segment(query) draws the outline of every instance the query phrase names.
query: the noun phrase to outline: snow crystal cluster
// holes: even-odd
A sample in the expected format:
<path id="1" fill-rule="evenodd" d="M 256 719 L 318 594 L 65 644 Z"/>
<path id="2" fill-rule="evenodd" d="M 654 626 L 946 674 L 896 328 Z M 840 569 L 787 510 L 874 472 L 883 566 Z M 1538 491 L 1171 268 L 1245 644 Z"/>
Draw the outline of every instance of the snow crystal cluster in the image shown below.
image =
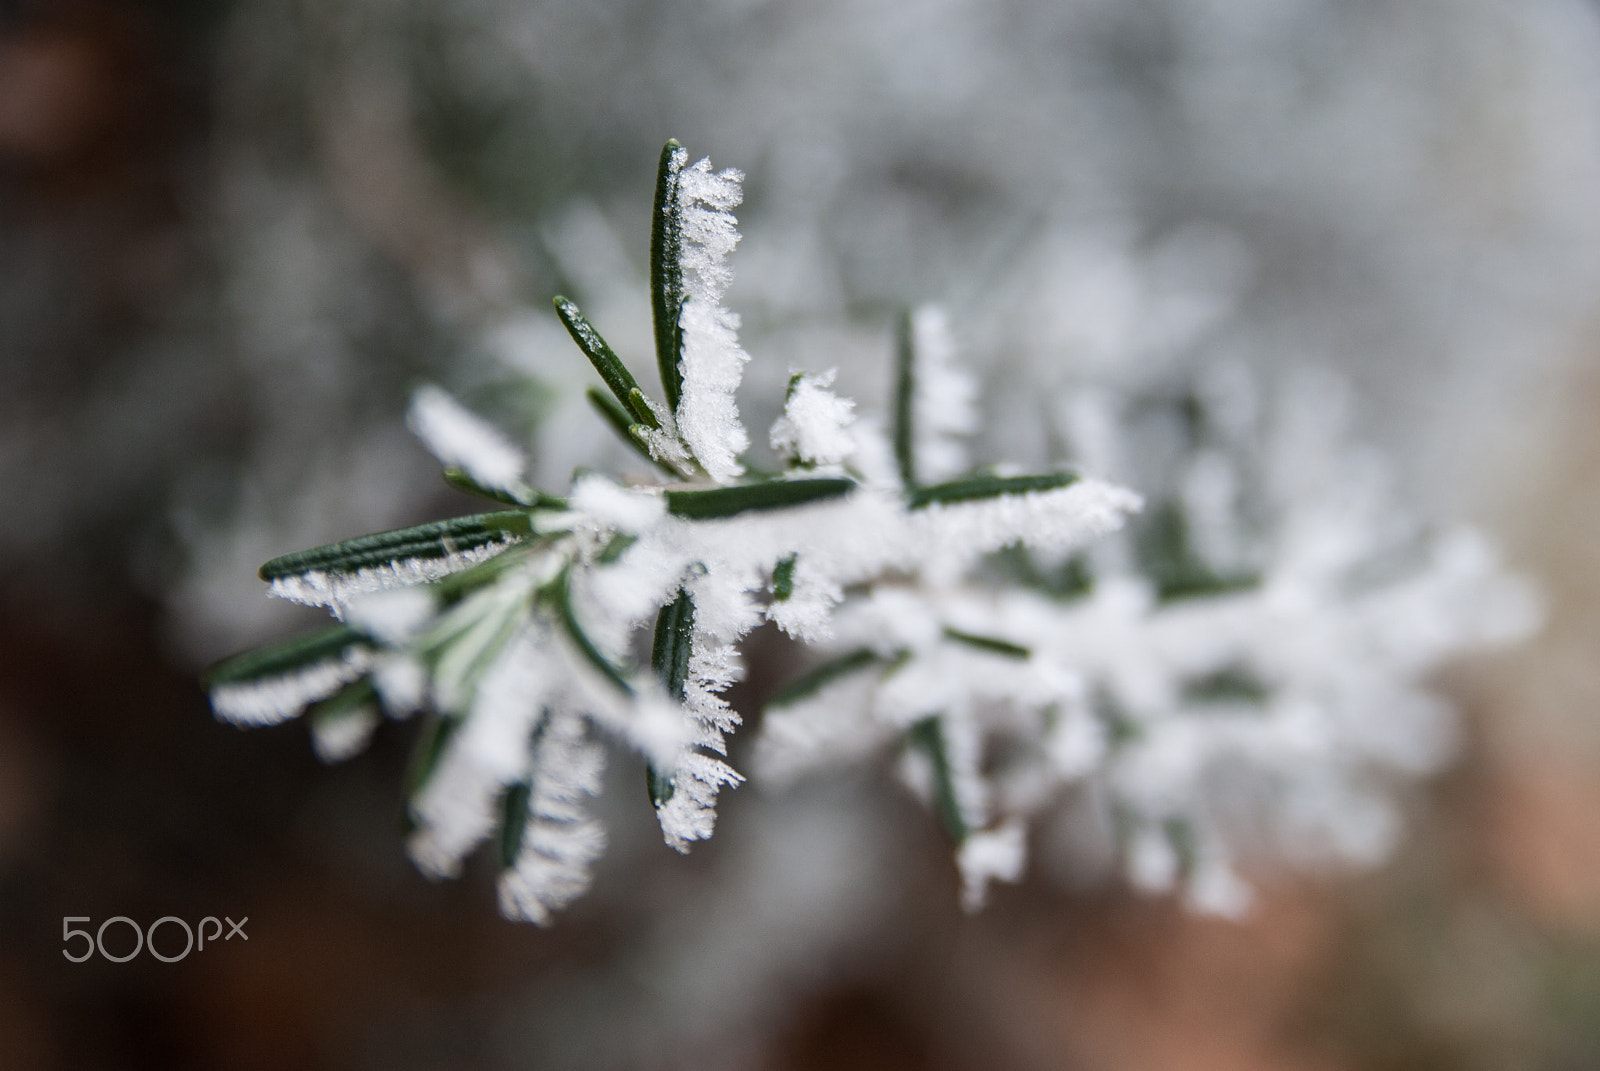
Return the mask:
<path id="1" fill-rule="evenodd" d="M 590 401 L 654 474 L 625 481 L 583 472 L 560 498 L 527 482 L 528 460 L 508 438 L 434 386 L 415 393 L 408 422 L 457 486 L 495 501 L 495 510 L 285 555 L 261 567 L 274 595 L 330 609 L 339 622 L 316 634 L 223 663 L 210 676 L 217 715 L 243 725 L 267 725 L 309 712 L 318 753 L 331 761 L 357 753 L 385 715 L 420 720 L 409 779 L 410 854 L 427 875 L 452 876 L 477 845 L 495 842 L 504 914 L 541 923 L 586 890 L 606 832 L 590 812 L 612 741 L 640 753 L 665 841 L 681 851 L 713 834 L 719 793 L 744 781 L 727 760 L 727 738 L 742 722 L 723 695 L 743 673 L 739 642 L 767 621 L 809 648 L 811 668 L 771 700 L 756 744 L 754 773 L 773 784 L 854 762 L 889 762 L 934 811 L 952 839 L 968 908 L 981 907 L 990 882 L 1016 880 L 1024 869 L 1030 822 L 1053 808 L 1091 806 L 1119 841 L 1128 878 L 1142 890 L 1184 889 L 1196 907 L 1232 915 L 1249 901 L 1235 863 L 1266 841 L 1279 857 L 1376 859 L 1395 835 L 1385 781 L 1432 770 L 1449 752 L 1450 720 L 1418 681 L 1439 660 L 1469 643 L 1509 638 L 1532 619 L 1527 598 L 1469 533 L 1429 533 L 1394 522 L 1381 480 L 1330 441 L 1306 441 L 1304 420 L 1196 448 L 1182 494 L 1154 498 L 1078 473 L 972 469 L 963 438 L 977 429 L 977 382 L 961 365 L 943 313 L 920 308 L 902 323 L 892 410 L 880 425 L 835 392 L 833 369 L 796 371 L 768 440 L 783 471 L 755 474 L 743 459 L 749 441 L 733 399 L 746 363 L 736 316 L 722 306 L 742 179 L 669 143 L 662 156 L 652 248 L 652 300 L 665 403 L 649 396 L 575 304 L 558 297 L 556 312 L 606 385 Z M 1305 464 L 1274 471 L 1260 460 L 1293 455 L 1325 465 L 1325 479 L 1304 480 Z M 1099 413 L 1102 430 L 1127 414 Z"/>

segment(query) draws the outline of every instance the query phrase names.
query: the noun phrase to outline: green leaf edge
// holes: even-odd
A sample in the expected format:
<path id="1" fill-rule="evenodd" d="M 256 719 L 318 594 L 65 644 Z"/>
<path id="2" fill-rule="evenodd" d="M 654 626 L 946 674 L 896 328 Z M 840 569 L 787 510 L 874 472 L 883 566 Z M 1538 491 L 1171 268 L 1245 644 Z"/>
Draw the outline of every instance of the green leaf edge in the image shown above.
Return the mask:
<path id="1" fill-rule="evenodd" d="M 326 626 L 311 633 L 235 655 L 213 665 L 202 674 L 202 685 L 208 690 L 224 685 L 250 682 L 291 672 L 304 666 L 338 657 L 353 646 L 371 646 L 371 640 L 349 625 L 340 623 Z"/>
<path id="2" fill-rule="evenodd" d="M 934 776 L 935 809 L 946 830 L 958 844 L 964 842 L 971 832 L 961 811 L 956 795 L 943 729 L 942 716 L 934 715 L 916 722 L 907 733 L 910 744 L 925 750 L 932 764 Z"/>
<path id="3" fill-rule="evenodd" d="M 790 705 L 810 697 L 832 682 L 854 672 L 864 669 L 884 661 L 877 653 L 867 648 L 861 648 L 825 662 L 809 671 L 782 688 L 769 699 L 766 705 L 768 709 L 779 708 Z"/>
<path id="4" fill-rule="evenodd" d="M 780 509 L 847 494 L 856 487 L 855 481 L 844 478 L 813 478 L 815 479 L 783 480 L 696 490 L 669 490 L 665 492 L 668 513 L 689 519 L 716 519 L 730 517 L 747 511 Z"/>
<path id="5" fill-rule="evenodd" d="M 949 504 L 981 500 L 1011 495 L 1050 491 L 1070 486 L 1080 479 L 1075 473 L 1046 473 L 1006 477 L 990 475 L 970 476 L 939 484 L 914 487 L 907 491 L 908 508 L 914 510 L 921 509 L 933 504 Z"/>
<path id="6" fill-rule="evenodd" d="M 674 139 L 669 139 L 661 150 L 653 208 L 650 261 L 650 287 L 657 362 L 668 408 L 676 413 L 682 395 L 682 375 L 680 367 L 681 333 L 679 322 L 684 301 L 681 260 L 682 250 L 682 216 L 678 196 L 680 168 L 677 162 L 682 145 Z"/>
<path id="7" fill-rule="evenodd" d="M 447 557 L 451 554 L 479 548 L 511 537 L 511 541 L 534 534 L 530 513 L 526 510 L 510 510 L 464 516 L 363 536 L 273 558 L 259 567 L 258 576 L 265 581 L 300 575 L 316 570 L 342 572 L 379 566 L 406 559 Z"/>

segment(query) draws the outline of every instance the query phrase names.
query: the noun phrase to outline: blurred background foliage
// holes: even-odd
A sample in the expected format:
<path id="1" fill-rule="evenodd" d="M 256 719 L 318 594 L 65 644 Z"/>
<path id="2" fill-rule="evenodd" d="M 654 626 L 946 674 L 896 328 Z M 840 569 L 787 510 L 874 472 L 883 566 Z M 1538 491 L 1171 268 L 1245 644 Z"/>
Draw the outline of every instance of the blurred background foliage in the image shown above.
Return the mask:
<path id="1" fill-rule="evenodd" d="M 3 0 L 0 4 L 0 933 L 0 1056 L 7 1067 L 712 1067 L 1572 1069 L 1600 1066 L 1600 671 L 1599 437 L 1600 22 L 1579 0 L 909 0 L 862 5 L 836 0 Z M 319 769 L 297 727 L 246 736 L 211 721 L 194 677 L 204 662 L 306 620 L 262 598 L 254 566 L 286 550 L 462 508 L 399 421 L 410 384 L 436 378 L 531 438 L 546 483 L 614 456 L 575 398 L 586 377 L 547 310 L 550 292 L 571 292 L 625 354 L 647 347 L 643 243 L 656 150 L 667 135 L 750 175 L 730 305 L 744 313 L 753 426 L 774 412 L 789 365 L 840 368 L 842 387 L 871 407 L 883 396 L 893 310 L 943 300 L 987 381 L 985 458 L 1053 459 L 1062 409 L 1077 390 L 1150 390 L 1181 370 L 1334 367 L 1352 386 L 1354 427 L 1387 451 L 1409 496 L 1486 524 L 1549 596 L 1546 632 L 1521 651 L 1447 675 L 1469 729 L 1457 770 L 1416 798 L 1403 857 L 1378 874 L 1295 881 L 1266 873 L 1262 907 L 1243 925 L 1203 920 L 1074 875 L 1036 875 L 977 918 L 960 917 L 944 844 L 903 798 L 847 779 L 783 796 L 733 793 L 718 838 L 684 861 L 661 847 L 642 807 L 605 815 L 616 841 L 593 893 L 546 932 L 497 919 L 487 870 L 432 887 L 406 864 L 396 826 L 403 729 L 348 767 Z M 67 964 L 58 957 L 60 917 L 250 915 L 250 939 L 175 963 Z M 776 648 L 760 639 L 743 708 L 771 687 Z M 1160 459 L 1135 457 L 1123 479 L 1152 491 Z"/>

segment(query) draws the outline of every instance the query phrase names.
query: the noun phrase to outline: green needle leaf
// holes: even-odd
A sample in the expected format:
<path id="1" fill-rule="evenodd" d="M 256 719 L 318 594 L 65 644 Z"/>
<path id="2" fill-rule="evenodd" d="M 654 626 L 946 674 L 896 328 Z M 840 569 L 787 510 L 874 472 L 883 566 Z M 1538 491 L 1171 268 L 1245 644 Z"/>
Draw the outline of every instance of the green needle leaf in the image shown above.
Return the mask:
<path id="1" fill-rule="evenodd" d="M 474 479 L 464 470 L 453 466 L 443 469 L 443 478 L 451 487 L 464 492 L 512 506 L 533 506 L 537 500 L 537 493 L 527 496 L 521 496 L 506 489 L 487 487 Z"/>
<path id="2" fill-rule="evenodd" d="M 671 777 L 663 774 L 652 765 L 647 763 L 646 768 L 646 785 L 648 794 L 653 806 L 658 808 L 670 801 L 675 793 L 675 783 Z"/>
<path id="3" fill-rule="evenodd" d="M 370 640 L 346 624 L 336 624 L 318 630 L 312 633 L 232 657 L 213 666 L 202 676 L 202 684 L 208 689 L 227 684 L 245 682 L 286 673 L 307 665 L 339 657 L 352 646 L 370 646 Z"/>
<path id="4" fill-rule="evenodd" d="M 363 678 L 345 686 L 333 695 L 311 707 L 309 714 L 314 723 L 320 725 L 329 724 L 364 709 L 377 706 L 377 693 L 370 679 Z"/>
<path id="5" fill-rule="evenodd" d="M 638 387 L 634 387 L 628 392 L 627 404 L 629 411 L 638 417 L 639 422 L 653 430 L 659 430 L 661 425 L 646 397 Z"/>
<path id="6" fill-rule="evenodd" d="M 915 350 L 911 312 L 905 309 L 897 321 L 894 402 L 892 418 L 892 433 L 893 445 L 903 485 L 909 491 L 917 486 L 914 447 Z"/>
<path id="7" fill-rule="evenodd" d="M 700 490 L 669 490 L 665 492 L 668 510 L 671 514 L 692 519 L 710 519 L 730 517 L 746 511 L 778 509 L 846 494 L 856 486 L 853 480 L 841 478 L 817 478 L 786 481 L 775 481 Z"/>
<path id="8" fill-rule="evenodd" d="M 908 737 L 911 744 L 925 751 L 933 765 L 935 808 L 947 831 L 957 843 L 964 842 L 970 831 L 962 814 L 956 795 L 941 718 L 935 715 L 918 722 L 909 730 Z"/>
<path id="9" fill-rule="evenodd" d="M 1024 660 L 1030 659 L 1032 653 L 1030 648 L 1000 638 L 971 633 L 945 626 L 942 632 L 946 638 L 979 649 L 1013 659 Z"/>
<path id="10" fill-rule="evenodd" d="M 448 575 L 428 585 L 428 589 L 437 597 L 440 606 L 447 607 L 452 606 L 497 580 L 501 574 L 521 563 L 525 563 L 538 548 L 538 543 L 526 543 L 463 570 Z"/>
<path id="11" fill-rule="evenodd" d="M 523 836 L 528 816 L 528 805 L 532 787 L 530 781 L 524 780 L 507 787 L 501 798 L 501 819 L 498 852 L 502 869 L 514 868 L 521 852 Z"/>
<path id="12" fill-rule="evenodd" d="M 769 700 L 768 707 L 779 707 L 791 705 L 815 694 L 828 684 L 849 674 L 872 666 L 880 662 L 880 658 L 873 650 L 862 648 L 824 663 L 787 685 Z"/>
<path id="13" fill-rule="evenodd" d="M 1265 703 L 1271 694 L 1271 689 L 1247 665 L 1233 664 L 1184 683 L 1182 695 L 1186 701 L 1198 703 L 1237 703 L 1259 705 Z"/>
<path id="14" fill-rule="evenodd" d="M 492 487 L 480 483 L 464 470 L 453 466 L 443 469 L 443 477 L 446 483 L 458 490 L 511 506 L 565 509 L 566 503 L 564 499 L 546 494 L 538 489 L 521 484 L 511 489 Z"/>
<path id="15" fill-rule="evenodd" d="M 681 588 L 676 598 L 660 610 L 655 627 L 652 651 L 652 668 L 669 696 L 681 702 L 684 696 L 693 644 L 694 605 L 689 593 Z M 670 800 L 675 792 L 673 779 L 657 770 L 653 765 L 647 765 L 647 788 L 653 804 L 658 807 Z"/>
<path id="16" fill-rule="evenodd" d="M 671 465 L 653 456 L 650 451 L 645 436 L 647 429 L 645 425 L 634 422 L 630 414 L 618 403 L 595 387 L 586 389 L 586 396 L 591 404 L 619 437 L 644 458 L 675 479 L 681 479 L 685 475 Z"/>
<path id="17" fill-rule="evenodd" d="M 1076 483 L 1079 476 L 1068 473 L 1053 473 L 1006 477 L 987 475 L 967 477 L 940 484 L 911 488 L 908 492 L 908 507 L 913 510 L 923 508 L 934 503 L 953 503 L 994 498 L 1006 495 L 1055 490 Z"/>
<path id="18" fill-rule="evenodd" d="M 554 307 L 571 336 L 587 357 L 625 411 L 631 414 L 632 422 L 645 424 L 653 428 L 659 427 L 659 422 L 650 408 L 632 375 L 611 348 L 581 313 L 575 303 L 558 294 L 553 300 Z"/>
<path id="19" fill-rule="evenodd" d="M 463 712 L 470 708 L 479 683 L 517 629 L 526 611 L 526 601 L 521 599 L 511 604 L 489 605 L 486 612 L 476 613 L 482 603 L 475 606 L 459 603 L 416 642 L 418 647 L 431 658 L 432 672 L 436 692 L 449 697 L 452 711 Z M 469 619 L 463 628 L 462 617 Z"/>
<path id="20" fill-rule="evenodd" d="M 404 781 L 405 798 L 408 804 L 404 823 L 409 833 L 412 826 L 409 805 L 423 789 L 435 771 L 450 740 L 461 724 L 462 719 L 429 713 L 424 719 L 409 760 Z"/>
<path id="21" fill-rule="evenodd" d="M 626 695 L 634 696 L 634 689 L 621 670 L 609 661 L 595 646 L 583 630 L 575 615 L 570 598 L 570 569 L 564 569 L 555 582 L 545 589 L 549 597 L 556 602 L 558 614 L 565 630 L 581 655 L 611 683 Z"/>
<path id="22" fill-rule="evenodd" d="M 693 642 L 694 606 L 689 593 L 681 588 L 676 598 L 660 610 L 655 627 L 652 654 L 652 668 L 670 697 L 681 701 L 684 697 Z"/>
<path id="23" fill-rule="evenodd" d="M 1083 554 L 1077 554 L 1060 563 L 1043 567 L 1021 543 L 1014 543 L 991 556 L 988 562 L 1000 576 L 1061 601 L 1069 601 L 1083 597 L 1093 592 L 1094 580 Z"/>
<path id="24" fill-rule="evenodd" d="M 305 574 L 314 570 L 349 572 L 413 558 L 442 558 L 505 540 L 509 537 L 514 540 L 534 534 L 529 513 L 523 509 L 466 516 L 357 538 L 275 558 L 260 566 L 259 577 L 266 581 Z"/>
<path id="25" fill-rule="evenodd" d="M 652 310 L 658 365 L 668 408 L 676 413 L 682 390 L 682 378 L 679 363 L 681 340 L 679 321 L 684 300 L 681 260 L 683 223 L 679 195 L 680 174 L 685 159 L 677 140 L 669 140 L 663 147 L 660 158 L 653 213 L 650 264 Z"/>
<path id="26" fill-rule="evenodd" d="M 597 564 L 613 564 L 637 541 L 637 537 L 623 533 L 618 533 L 611 538 L 596 557 Z"/>
<path id="27" fill-rule="evenodd" d="M 794 573 L 797 562 L 797 556 L 792 554 L 777 562 L 773 575 L 773 593 L 776 601 L 786 601 L 793 595 L 794 581 Z"/>
<path id="28" fill-rule="evenodd" d="M 1136 546 L 1141 568 L 1155 584 L 1159 601 L 1166 602 L 1189 598 L 1222 595 L 1253 589 L 1260 586 L 1260 576 L 1253 574 L 1222 575 L 1195 553 L 1189 536 L 1187 518 L 1178 504 L 1169 501 L 1153 512 L 1144 526 Z"/>
<path id="29" fill-rule="evenodd" d="M 636 423 L 632 417 L 619 403 L 593 386 L 586 388 L 585 394 L 591 404 L 622 439 L 637 447 L 638 443 L 630 433 L 632 428 Z"/>

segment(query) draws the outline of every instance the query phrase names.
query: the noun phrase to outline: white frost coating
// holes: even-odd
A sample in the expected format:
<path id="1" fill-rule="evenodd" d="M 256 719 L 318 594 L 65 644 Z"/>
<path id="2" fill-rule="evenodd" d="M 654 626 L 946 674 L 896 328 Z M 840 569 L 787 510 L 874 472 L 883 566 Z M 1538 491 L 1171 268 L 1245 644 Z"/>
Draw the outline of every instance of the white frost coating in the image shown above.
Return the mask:
<path id="1" fill-rule="evenodd" d="M 447 392 L 435 385 L 424 385 L 414 391 L 406 418 L 407 426 L 442 464 L 459 468 L 485 487 L 514 492 L 524 489 L 525 454 L 503 433 L 463 406 Z"/>
<path id="2" fill-rule="evenodd" d="M 879 493 L 898 495 L 902 491 L 900 474 L 892 445 L 880 423 L 869 416 L 859 416 L 850 429 L 854 441 L 851 465 L 863 485 Z"/>
<path id="3" fill-rule="evenodd" d="M 766 611 L 767 618 L 795 639 L 809 643 L 819 642 L 830 638 L 832 633 L 830 619 L 832 611 L 843 599 L 843 587 L 818 569 L 806 558 L 797 558 L 792 571 L 792 589 L 787 599 L 773 601 Z"/>
<path id="4" fill-rule="evenodd" d="M 586 812 L 586 802 L 599 792 L 605 764 L 605 750 L 588 739 L 583 719 L 571 713 L 552 713 L 535 741 L 528 779 L 530 787 L 527 816 L 516 864 L 500 876 L 498 888 L 499 905 L 504 916 L 547 925 L 553 913 L 585 893 L 592 880 L 592 866 L 605 851 L 606 837 L 603 826 Z"/>
<path id="5" fill-rule="evenodd" d="M 666 698 L 657 687 L 644 680 L 633 680 L 633 694 L 626 694 L 591 664 L 559 626 L 554 627 L 555 636 L 545 644 L 555 663 L 551 675 L 560 682 L 560 708 L 582 713 L 591 722 L 622 740 L 659 768 L 669 768 L 679 751 L 692 736 L 691 728 L 685 724 L 682 707 Z"/>
<path id="6" fill-rule="evenodd" d="M 951 788 L 965 825 L 970 830 L 978 830 L 990 823 L 991 783 L 981 775 L 983 733 L 969 709 L 943 705 L 939 723 L 947 761 Z M 933 707 L 932 711 L 940 711 L 941 707 Z"/>
<path id="7" fill-rule="evenodd" d="M 633 628 L 653 620 L 657 609 L 672 598 L 689 563 L 686 556 L 665 545 L 666 541 L 657 536 L 644 538 L 628 548 L 613 563 L 596 565 L 585 572 L 580 590 L 583 599 L 584 621 L 609 622 L 608 639 L 623 642 Z"/>
<path id="8" fill-rule="evenodd" d="M 1108 747 L 1104 726 L 1082 703 L 1070 705 L 1060 711 L 1053 727 L 1048 730 L 1044 740 L 1045 749 L 1054 774 L 1064 781 L 1076 780 L 1094 771 L 1107 755 Z"/>
<path id="9" fill-rule="evenodd" d="M 319 760 L 330 764 L 347 760 L 364 751 L 380 719 L 378 713 L 370 706 L 362 706 L 335 718 L 313 718 L 311 725 L 313 749 Z"/>
<path id="10" fill-rule="evenodd" d="M 986 905 L 989 885 L 992 881 L 1015 882 L 1021 877 L 1026 859 L 1026 830 L 1022 821 L 1013 819 L 992 830 L 979 831 L 968 836 L 957 852 L 957 862 L 962 878 L 962 906 L 969 913 L 981 910 Z"/>
<path id="11" fill-rule="evenodd" d="M 846 462 L 856 452 L 857 444 L 851 429 L 854 419 L 854 400 L 835 395 L 830 389 L 836 377 L 836 368 L 819 374 L 798 373 L 789 391 L 783 414 L 771 427 L 769 441 L 773 450 L 809 465 L 831 466 Z"/>
<path id="12" fill-rule="evenodd" d="M 1031 492 L 965 502 L 933 503 L 910 514 L 909 523 L 912 539 L 925 542 L 929 568 L 945 573 L 956 573 L 970 566 L 977 558 L 1017 542 L 1034 549 L 1059 552 L 1076 549 L 1094 538 L 1118 529 L 1128 515 L 1142 509 L 1142 497 L 1124 488 L 1089 478 L 1056 490 Z"/>
<path id="13" fill-rule="evenodd" d="M 625 488 L 600 475 L 588 473 L 575 483 L 569 497 L 569 507 L 600 527 L 633 535 L 649 528 L 665 515 L 665 501 L 661 495 L 640 489 Z"/>
<path id="14" fill-rule="evenodd" d="M 220 718 L 240 725 L 257 727 L 277 724 L 299 715 L 308 705 L 331 696 L 344 685 L 359 678 L 371 663 L 371 652 L 353 646 L 341 657 L 325 660 L 279 675 L 249 681 L 221 684 L 211 689 L 210 698 L 214 710 Z"/>
<path id="15" fill-rule="evenodd" d="M 314 570 L 295 575 L 275 578 L 268 587 L 271 596 L 313 607 L 325 607 L 341 618 L 350 602 L 360 596 L 382 591 L 434 582 L 493 557 L 516 545 L 517 540 L 509 536 L 502 540 L 437 557 L 423 557 L 399 560 L 350 572 Z"/>
<path id="16" fill-rule="evenodd" d="M 958 350 L 945 311 L 937 305 L 924 305 L 913 311 L 911 327 L 916 363 L 913 398 L 913 434 L 918 480 L 930 484 L 954 477 L 970 468 L 964 438 L 979 430 L 977 378 L 960 363 Z"/>
<path id="17" fill-rule="evenodd" d="M 408 843 L 408 851 L 418 868 L 431 877 L 455 877 L 466 854 L 490 833 L 496 820 L 495 805 L 505 786 L 518 780 L 528 768 L 529 740 L 541 714 L 543 694 L 549 678 L 546 661 L 530 633 L 522 633 L 507 642 L 479 683 L 461 726 L 452 736 L 431 777 L 411 806 L 418 828 Z"/>
<path id="18" fill-rule="evenodd" d="M 676 755 L 695 734 L 693 727 L 686 724 L 682 707 L 666 698 L 657 688 L 635 698 L 621 720 L 607 720 L 606 715 L 590 712 L 595 721 L 625 739 L 644 757 L 662 769 L 669 769 Z"/>
<path id="19" fill-rule="evenodd" d="M 744 778 L 721 759 L 703 753 L 708 750 L 725 756 L 725 733 L 739 726 L 741 719 L 719 695 L 741 677 L 742 667 L 734 644 L 721 642 L 711 630 L 701 629 L 697 615 L 685 683 L 683 714 L 691 730 L 690 745 L 680 750 L 671 766 L 661 768 L 670 774 L 674 794 L 656 810 L 666 843 L 681 852 L 687 852 L 691 842 L 710 838 L 715 826 L 717 797 L 722 788 L 741 784 Z"/>
<path id="20" fill-rule="evenodd" d="M 742 173 L 733 169 L 713 173 L 707 158 L 680 171 L 677 199 L 683 220 L 681 261 L 686 302 L 680 315 L 682 392 L 675 416 L 678 432 L 711 478 L 719 483 L 729 483 L 744 471 L 737 459 L 750 444 L 733 398 L 749 356 L 738 342 L 739 317 L 719 304 L 731 276 L 724 260 L 740 239 L 731 210 L 742 201 Z"/>
<path id="21" fill-rule="evenodd" d="M 345 620 L 382 643 L 393 646 L 403 644 L 419 633 L 433 617 L 435 610 L 435 598 L 426 588 L 413 587 L 387 589 L 354 597 L 347 604 L 344 615 Z"/>
<path id="22" fill-rule="evenodd" d="M 467 707 L 474 702 L 474 690 L 480 675 L 490 666 L 498 666 L 509 651 L 529 643 L 526 637 L 514 644 L 510 642 L 518 630 L 520 618 L 531 600 L 534 578 L 524 571 L 519 575 L 508 576 L 502 583 L 477 591 L 443 613 L 429 630 L 426 642 L 440 642 L 446 644 L 432 661 L 432 703 L 438 710 L 454 713 L 467 713 Z M 536 628 L 525 623 L 522 628 Z"/>
<path id="23" fill-rule="evenodd" d="M 672 797 L 656 810 L 666 844 L 685 854 L 693 841 L 708 839 L 713 834 L 716 816 L 715 803 L 721 788 L 742 783 L 743 778 L 722 760 L 696 752 L 687 752 L 679 757 L 673 776 L 674 791 Z"/>

